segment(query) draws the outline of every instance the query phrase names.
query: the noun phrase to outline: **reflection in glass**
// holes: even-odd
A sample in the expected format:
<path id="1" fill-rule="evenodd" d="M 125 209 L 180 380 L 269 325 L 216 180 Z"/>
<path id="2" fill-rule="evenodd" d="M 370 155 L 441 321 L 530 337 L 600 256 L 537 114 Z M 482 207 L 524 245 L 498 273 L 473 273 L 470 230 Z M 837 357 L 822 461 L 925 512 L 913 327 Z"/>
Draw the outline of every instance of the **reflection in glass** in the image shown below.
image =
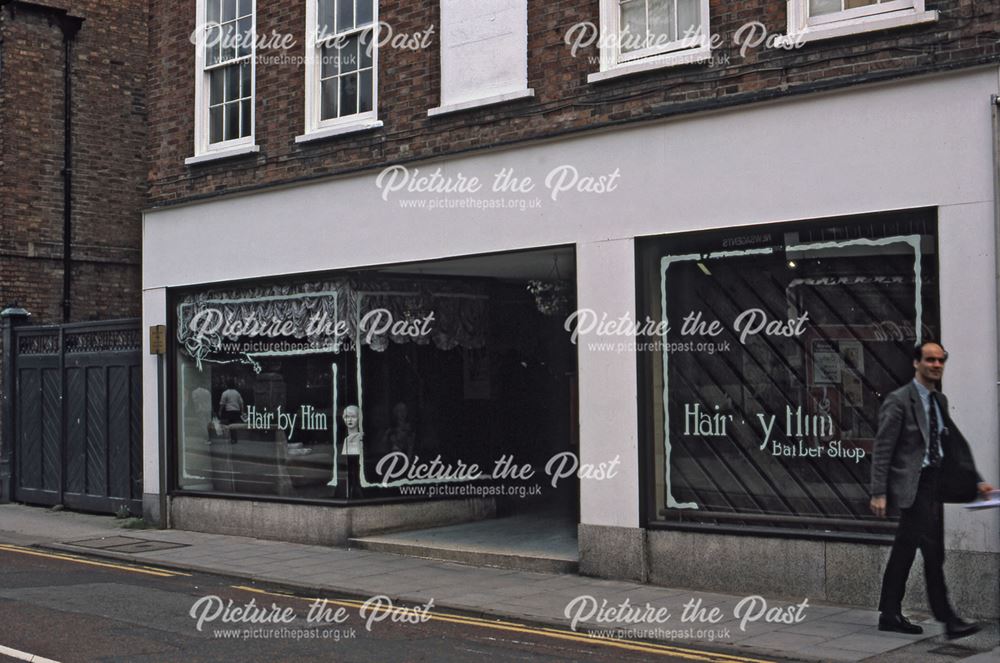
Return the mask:
<path id="1" fill-rule="evenodd" d="M 355 25 L 354 20 L 354 5 L 353 0 L 337 0 L 337 31 L 341 32 L 352 29 Z"/>
<path id="2" fill-rule="evenodd" d="M 677 39 L 674 18 L 674 0 L 648 0 L 648 16 L 649 26 L 648 30 L 649 46 L 663 45 Z"/>
<path id="3" fill-rule="evenodd" d="M 328 119 L 338 117 L 338 101 L 339 95 L 337 78 L 332 78 L 321 82 L 321 119 Z"/>
<path id="4" fill-rule="evenodd" d="M 215 143 L 223 140 L 224 112 L 224 105 L 213 106 L 209 111 L 210 117 L 210 142 Z"/>
<path id="5" fill-rule="evenodd" d="M 356 25 L 361 26 L 371 23 L 373 20 L 373 16 L 374 0 L 356 0 L 357 14 L 357 18 Z"/>
<path id="6" fill-rule="evenodd" d="M 373 107 L 373 99 L 372 70 L 367 70 L 360 73 L 359 98 L 359 113 L 371 111 Z"/>
<path id="7" fill-rule="evenodd" d="M 246 99 L 241 102 L 241 135 L 245 136 L 250 134 L 252 130 L 252 103 L 250 99 Z"/>
<path id="8" fill-rule="evenodd" d="M 213 105 L 219 104 L 225 101 L 224 86 L 226 75 L 226 69 L 222 68 L 210 71 L 210 104 Z"/>
<path id="9" fill-rule="evenodd" d="M 811 16 L 816 16 L 838 12 L 842 10 L 842 0 L 810 0 L 809 5 L 809 12 Z"/>
<path id="10" fill-rule="evenodd" d="M 240 102 L 237 101 L 225 104 L 225 140 L 233 140 L 240 137 Z"/>
<path id="11" fill-rule="evenodd" d="M 647 34 L 646 25 L 645 0 L 623 0 L 620 5 L 621 17 L 620 25 L 621 35 L 621 52 L 627 52 L 643 48 Z"/>
<path id="12" fill-rule="evenodd" d="M 677 35 L 677 39 L 692 39 L 698 35 L 701 27 L 699 4 L 699 0 L 677 0 L 677 12 L 678 16 L 677 27 L 678 31 Z"/>
<path id="13" fill-rule="evenodd" d="M 357 90 L 357 77 L 356 73 L 340 77 L 340 108 L 342 114 L 355 114 L 357 111 L 358 95 Z"/>
<path id="14" fill-rule="evenodd" d="M 378 461 L 389 453 L 490 467 L 505 454 L 541 469 L 554 453 L 571 447 L 570 398 L 575 349 L 561 325 L 541 314 L 523 284 L 465 283 L 404 278 L 396 280 L 346 281 L 240 285 L 224 290 L 177 296 L 178 340 L 174 373 L 177 445 L 177 486 L 180 490 L 330 500 L 347 500 L 404 497 L 395 478 L 391 487 L 383 487 Z M 290 336 L 279 340 L 239 335 L 200 341 L 190 334 L 193 315 L 212 307 L 229 316 L 289 320 L 301 332 L 314 314 L 333 316 L 332 320 L 354 319 L 355 305 L 361 310 L 391 310 L 398 321 L 435 312 L 429 343 L 420 344 L 385 334 L 366 342 L 337 345 L 331 337 Z M 350 443 L 344 408 L 356 404 L 358 436 Z M 489 314 L 495 300 L 496 316 Z"/>

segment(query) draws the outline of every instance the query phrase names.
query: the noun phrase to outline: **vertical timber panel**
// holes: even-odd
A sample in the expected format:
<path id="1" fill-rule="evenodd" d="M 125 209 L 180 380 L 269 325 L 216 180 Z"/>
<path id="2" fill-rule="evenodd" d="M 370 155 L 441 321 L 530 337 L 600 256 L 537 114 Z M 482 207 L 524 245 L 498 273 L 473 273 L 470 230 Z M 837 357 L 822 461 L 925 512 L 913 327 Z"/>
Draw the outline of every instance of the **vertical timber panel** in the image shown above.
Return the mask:
<path id="1" fill-rule="evenodd" d="M 106 369 L 102 365 L 86 368 L 87 384 L 87 422 L 86 433 L 87 455 L 87 480 L 86 493 L 92 495 L 107 495 L 106 471 L 107 427 L 107 392 Z"/>
<path id="2" fill-rule="evenodd" d="M 107 411 L 107 440 L 108 496 L 127 499 L 129 495 L 129 473 L 130 469 L 129 454 L 129 436 L 130 432 L 129 409 L 128 369 L 124 366 L 108 366 L 107 373 L 108 404 Z"/>
<path id="3" fill-rule="evenodd" d="M 134 362 L 129 362 L 129 438 L 130 442 L 129 446 L 131 499 L 142 500 L 142 373 L 137 354 Z"/>
<path id="4" fill-rule="evenodd" d="M 86 411 L 86 385 L 84 369 L 75 367 L 66 369 L 65 381 L 66 417 L 66 466 L 65 471 L 66 481 L 65 490 L 71 493 L 84 493 L 86 489 L 87 468 L 86 439 L 87 416 Z"/>
<path id="5" fill-rule="evenodd" d="M 17 464 L 18 470 L 17 485 L 22 488 L 40 488 L 42 484 L 41 437 L 41 394 L 40 371 L 36 369 L 20 369 L 17 373 L 18 377 L 17 438 Z"/>
<path id="6" fill-rule="evenodd" d="M 56 367 L 41 370 L 41 455 L 42 463 L 41 470 L 42 488 L 47 491 L 59 492 L 62 470 L 61 440 L 62 436 L 62 388 L 60 372 Z"/>

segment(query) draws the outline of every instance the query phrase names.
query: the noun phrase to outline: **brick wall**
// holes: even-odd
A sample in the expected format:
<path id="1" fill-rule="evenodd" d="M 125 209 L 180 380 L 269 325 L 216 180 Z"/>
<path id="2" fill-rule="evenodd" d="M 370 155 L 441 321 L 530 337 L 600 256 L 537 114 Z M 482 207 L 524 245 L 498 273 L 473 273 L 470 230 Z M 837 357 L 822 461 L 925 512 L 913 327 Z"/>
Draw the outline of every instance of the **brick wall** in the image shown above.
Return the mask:
<path id="1" fill-rule="evenodd" d="M 770 34 L 786 32 L 786 6 L 782 0 L 711 0 L 711 30 L 724 40 L 711 65 L 687 65 L 596 84 L 587 84 L 587 75 L 598 70 L 596 44 L 572 57 L 564 35 L 580 21 L 600 22 L 598 0 L 557 0 L 529 3 L 529 44 L 528 85 L 536 90 L 536 99 L 430 119 L 425 111 L 439 104 L 439 42 L 436 36 L 428 50 L 381 50 L 378 116 L 386 126 L 374 132 L 336 137 L 313 144 L 295 144 L 294 137 L 303 131 L 304 67 L 299 63 L 257 65 L 256 138 L 261 153 L 222 162 L 186 167 L 183 160 L 193 154 L 194 49 L 188 38 L 195 25 L 195 1 L 157 3 L 151 21 L 150 118 L 150 196 L 155 206 L 209 194 L 340 173 L 460 151 L 545 137 L 560 133 L 796 93 L 887 78 L 1000 61 L 1000 5 L 968 0 L 928 0 L 927 9 L 941 11 L 939 22 L 843 38 L 806 43 L 798 50 L 755 48 L 742 55 L 732 37 L 748 21 L 760 21 Z M 297 44 L 287 55 L 304 56 L 304 1 L 258 2 L 258 34 L 289 33 L 295 36 Z M 396 34 L 423 31 L 432 24 L 439 36 L 438 1 L 383 0 L 380 15 Z M 259 50 L 258 57 L 281 53 Z"/>
<path id="2" fill-rule="evenodd" d="M 85 20 L 71 47 L 72 97 L 73 179 L 71 321 L 139 316 L 140 307 L 141 210 L 145 199 L 146 150 L 145 95 L 148 37 L 145 1 L 80 0 L 57 2 L 42 0 L 39 4 L 67 9 Z M 32 313 L 32 324 L 62 322 L 63 239 L 64 52 L 62 31 L 49 13 L 32 10 L 16 3 L 0 8 L 0 33 L 3 70 L 0 74 L 0 306 L 15 300 Z"/>
<path id="3" fill-rule="evenodd" d="M 141 213 L 146 191 L 146 84 L 148 41 L 146 0 L 36 0 L 36 4 L 67 10 L 85 20 L 72 45 L 73 183 L 71 321 L 139 316 L 141 306 L 140 275 Z M 16 4 L 0 6 L 0 309 L 15 300 L 32 313 L 29 324 L 51 324 L 63 321 L 63 224 L 64 68 L 63 33 L 50 12 L 41 12 Z M 0 337 L 0 375 L 5 351 Z"/>

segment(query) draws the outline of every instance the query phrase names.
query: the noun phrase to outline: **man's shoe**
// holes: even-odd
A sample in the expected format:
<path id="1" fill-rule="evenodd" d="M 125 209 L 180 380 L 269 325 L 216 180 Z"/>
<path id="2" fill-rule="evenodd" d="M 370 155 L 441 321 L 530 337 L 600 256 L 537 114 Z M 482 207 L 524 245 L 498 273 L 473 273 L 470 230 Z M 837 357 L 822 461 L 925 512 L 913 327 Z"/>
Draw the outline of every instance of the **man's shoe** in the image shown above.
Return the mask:
<path id="1" fill-rule="evenodd" d="M 953 639 L 966 637 L 978 632 L 982 629 L 979 624 L 967 622 L 956 616 L 945 622 L 946 635 L 947 639 Z"/>
<path id="2" fill-rule="evenodd" d="M 914 635 L 923 633 L 922 627 L 911 622 L 901 614 L 890 614 L 882 613 L 879 618 L 878 630 L 883 631 L 897 632 Z"/>

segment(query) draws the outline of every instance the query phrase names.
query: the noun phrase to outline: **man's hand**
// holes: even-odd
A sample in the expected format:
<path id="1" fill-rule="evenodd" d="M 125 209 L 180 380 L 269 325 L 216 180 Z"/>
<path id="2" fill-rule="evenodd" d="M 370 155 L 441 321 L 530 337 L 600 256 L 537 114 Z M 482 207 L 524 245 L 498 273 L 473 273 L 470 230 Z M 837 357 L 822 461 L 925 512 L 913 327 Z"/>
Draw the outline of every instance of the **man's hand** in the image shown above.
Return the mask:
<path id="1" fill-rule="evenodd" d="M 982 482 L 977 485 L 977 487 L 981 497 L 985 498 L 991 492 L 995 490 L 995 488 L 986 482 Z"/>
<path id="2" fill-rule="evenodd" d="M 878 496 L 872 496 L 870 503 L 870 509 L 875 516 L 879 518 L 884 518 L 886 514 L 886 495 L 880 495 Z"/>

